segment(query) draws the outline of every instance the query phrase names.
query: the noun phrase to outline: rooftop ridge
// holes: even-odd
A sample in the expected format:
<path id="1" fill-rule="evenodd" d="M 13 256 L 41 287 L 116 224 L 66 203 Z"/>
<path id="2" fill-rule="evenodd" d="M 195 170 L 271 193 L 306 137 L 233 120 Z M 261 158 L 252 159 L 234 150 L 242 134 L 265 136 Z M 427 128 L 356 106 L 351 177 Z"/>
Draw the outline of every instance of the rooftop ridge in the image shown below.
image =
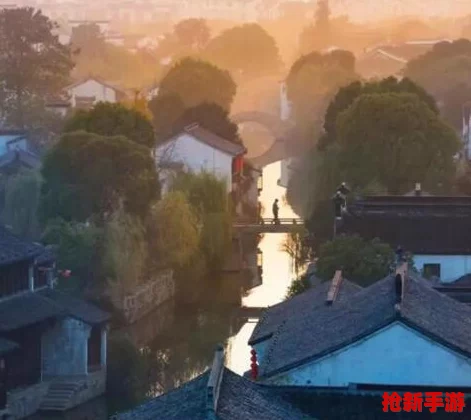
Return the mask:
<path id="1" fill-rule="evenodd" d="M 218 346 L 215 353 L 208 381 L 207 388 L 207 396 L 206 407 L 208 415 L 208 420 L 214 419 L 217 411 L 217 407 L 219 396 L 221 383 L 223 375 L 224 369 L 224 363 L 225 359 L 224 354 L 224 349 L 222 346 Z"/>
<path id="2" fill-rule="evenodd" d="M 332 282 L 328 291 L 326 302 L 327 305 L 332 305 L 336 299 L 338 295 L 342 282 L 343 279 L 341 270 L 337 270 L 334 275 Z"/>

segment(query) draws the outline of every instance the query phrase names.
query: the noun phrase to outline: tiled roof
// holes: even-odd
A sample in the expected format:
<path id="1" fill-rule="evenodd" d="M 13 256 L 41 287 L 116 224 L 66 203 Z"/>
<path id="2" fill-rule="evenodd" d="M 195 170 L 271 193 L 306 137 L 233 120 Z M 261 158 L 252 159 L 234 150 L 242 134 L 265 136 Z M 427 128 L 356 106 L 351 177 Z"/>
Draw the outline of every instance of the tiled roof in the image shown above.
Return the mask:
<path id="1" fill-rule="evenodd" d="M 0 156 L 0 169 L 13 163 L 17 162 L 22 164 L 27 167 L 33 169 L 38 169 L 41 165 L 41 161 L 39 157 L 29 152 L 19 149 L 21 150 L 13 150 L 6 153 Z"/>
<path id="2" fill-rule="evenodd" d="M 27 292 L 20 295 L 6 299 L 0 302 L 0 331 L 5 332 L 19 329 L 49 319 L 64 315 L 66 315 L 65 309 L 44 298 L 38 293 L 31 292 Z"/>
<path id="3" fill-rule="evenodd" d="M 5 227 L 0 225 L 0 266 L 10 264 L 21 261 L 32 259 L 44 252 L 44 247 L 40 245 L 20 239 Z"/>
<path id="4" fill-rule="evenodd" d="M 378 238 L 394 247 L 400 246 L 404 249 L 414 254 L 446 254 L 450 255 L 465 254 L 471 254 L 471 239 L 467 233 L 471 228 L 471 197 L 403 196 L 399 197 L 369 197 L 364 200 L 357 200 L 347 207 L 347 211 L 338 227 L 338 233 L 351 234 L 357 234 L 366 239 Z"/>
<path id="5" fill-rule="evenodd" d="M 267 309 L 257 324 L 248 343 L 251 345 L 270 337 L 288 318 L 295 319 L 302 318 L 307 312 L 314 311 L 321 307 L 325 306 L 328 292 L 333 281 L 329 281 L 312 288 L 301 294 Z M 334 303 L 330 308 L 334 307 L 337 303 L 345 301 L 353 294 L 361 290 L 361 287 L 345 279 L 341 282 L 339 293 Z"/>
<path id="6" fill-rule="evenodd" d="M 218 401 L 216 416 L 216 420 L 307 420 L 312 418 L 294 407 L 281 396 L 275 387 L 257 384 L 234 373 L 226 368 L 224 368 Z M 120 420 L 155 420 L 159 419 L 166 420 L 204 420 L 209 419 L 206 409 L 207 386 L 210 375 L 209 371 L 175 390 L 154 399 L 128 412 L 116 415 L 113 419 Z"/>
<path id="7" fill-rule="evenodd" d="M 52 318 L 60 316 L 68 316 L 79 319 L 86 323 L 91 325 L 106 322 L 109 318 L 109 314 L 90 304 L 85 301 L 48 288 L 33 292 L 26 292 L 1 301 L 0 304 L 0 331 L 6 332 L 21 328 Z"/>
<path id="8" fill-rule="evenodd" d="M 79 299 L 69 295 L 50 288 L 47 288 L 37 292 L 42 297 L 51 301 L 58 306 L 62 308 L 69 315 L 91 325 L 98 324 L 108 321 L 111 317 L 108 313 L 103 311 L 94 305 L 89 303 L 85 300 Z"/>
<path id="9" fill-rule="evenodd" d="M 219 136 L 215 134 L 201 126 L 195 123 L 186 127 L 182 132 L 174 136 L 165 142 L 158 145 L 159 147 L 164 144 L 171 142 L 179 137 L 182 133 L 186 133 L 192 136 L 198 140 L 212 147 L 230 155 L 235 156 L 241 155 L 246 153 L 246 149 L 243 144 L 230 141 Z"/>
<path id="10" fill-rule="evenodd" d="M 0 339 L 0 355 L 5 354 L 17 348 L 18 346 L 17 344 L 11 341 L 1 338 Z"/>
<path id="11" fill-rule="evenodd" d="M 117 92 L 125 94 L 125 91 L 121 88 L 109 82 L 103 80 L 95 76 L 90 76 L 79 80 L 71 84 L 64 89 L 67 91 L 87 82 L 87 81 L 92 80 L 100 84 L 116 91 Z"/>
<path id="12" fill-rule="evenodd" d="M 309 311 L 302 318 L 288 319 L 277 331 L 272 340 L 260 370 L 261 376 L 269 376 L 317 359 L 357 341 L 390 324 L 395 321 L 400 321 L 428 336 L 445 346 L 470 357 L 471 353 L 471 307 L 458 302 L 434 289 L 428 281 L 410 272 L 404 284 L 403 299 L 398 312 L 395 308 L 396 298 L 395 279 L 392 275 L 352 295 L 350 299 L 339 303 L 332 308 L 320 307 L 315 311 Z"/>

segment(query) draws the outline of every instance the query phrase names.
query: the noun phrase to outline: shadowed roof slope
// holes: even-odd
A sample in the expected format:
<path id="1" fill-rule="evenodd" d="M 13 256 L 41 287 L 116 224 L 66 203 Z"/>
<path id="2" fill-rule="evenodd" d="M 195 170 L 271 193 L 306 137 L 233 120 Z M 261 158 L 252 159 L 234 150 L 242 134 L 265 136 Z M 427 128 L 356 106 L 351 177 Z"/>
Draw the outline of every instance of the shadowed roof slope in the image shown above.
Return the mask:
<path id="1" fill-rule="evenodd" d="M 304 414 L 288 402 L 281 396 L 276 387 L 258 384 L 242 377 L 225 368 L 224 368 L 217 408 L 216 420 L 308 420 L 313 418 Z M 210 371 L 203 374 L 179 388 L 145 403 L 133 410 L 114 416 L 114 420 L 204 420 L 212 418 L 207 416 L 206 407 L 206 395 Z"/>
<path id="2" fill-rule="evenodd" d="M 249 340 L 249 344 L 252 345 L 269 338 L 288 318 L 302 318 L 305 313 L 315 310 L 325 305 L 327 297 L 332 281 L 328 281 L 310 289 L 303 293 L 271 307 L 264 311 L 263 315 L 257 324 Z M 341 283 L 339 292 L 334 305 L 344 301 L 363 288 L 345 279 L 343 279 Z"/>
<path id="3" fill-rule="evenodd" d="M 40 245 L 27 241 L 22 240 L 11 232 L 5 227 L 0 225 L 0 266 L 10 264 L 21 261 L 32 259 L 44 252 L 44 247 Z"/>
<path id="4" fill-rule="evenodd" d="M 307 312 L 302 319 L 289 319 L 278 330 L 272 340 L 265 360 L 260 369 L 261 376 L 269 376 L 279 372 L 285 371 L 317 359 L 332 352 L 349 345 L 398 320 L 428 336 L 445 346 L 470 357 L 471 353 L 471 308 L 433 289 L 429 282 L 421 277 L 409 274 L 404 284 L 404 293 L 399 312 L 395 310 L 396 297 L 395 284 L 395 276 L 390 276 L 356 293 L 349 299 L 329 309 L 321 307 L 316 311 Z"/>

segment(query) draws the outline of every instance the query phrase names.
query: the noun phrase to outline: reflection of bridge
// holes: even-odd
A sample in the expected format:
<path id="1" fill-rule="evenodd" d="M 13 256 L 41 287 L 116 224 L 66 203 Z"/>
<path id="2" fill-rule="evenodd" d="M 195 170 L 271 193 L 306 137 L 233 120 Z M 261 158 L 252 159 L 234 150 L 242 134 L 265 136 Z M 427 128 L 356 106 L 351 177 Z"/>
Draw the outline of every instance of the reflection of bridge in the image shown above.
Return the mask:
<path id="1" fill-rule="evenodd" d="M 303 153 L 295 147 L 297 135 L 296 128 L 290 121 L 283 121 L 277 116 L 263 112 L 258 111 L 240 112 L 231 117 L 232 121 L 237 124 L 241 124 L 249 122 L 258 123 L 267 129 L 274 137 L 274 141 L 271 147 L 265 152 L 262 155 L 249 159 L 255 166 L 261 168 L 275 162 Z"/>
<path id="2" fill-rule="evenodd" d="M 301 219 L 291 218 L 279 219 L 277 223 L 273 223 L 273 219 L 269 218 L 263 219 L 258 223 L 254 222 L 241 222 L 243 221 L 233 223 L 233 231 L 236 233 L 251 233 L 255 234 L 270 233 L 292 233 L 301 231 L 304 227 L 304 221 Z"/>

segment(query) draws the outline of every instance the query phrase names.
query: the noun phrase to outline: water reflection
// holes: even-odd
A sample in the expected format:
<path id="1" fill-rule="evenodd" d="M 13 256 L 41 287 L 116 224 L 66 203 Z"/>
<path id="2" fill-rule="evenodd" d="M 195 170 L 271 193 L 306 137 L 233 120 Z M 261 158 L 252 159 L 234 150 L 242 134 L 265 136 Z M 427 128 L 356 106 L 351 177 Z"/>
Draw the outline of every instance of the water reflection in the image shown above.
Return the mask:
<path id="1" fill-rule="evenodd" d="M 243 253 L 244 269 L 239 272 L 224 273 L 219 280 L 210 283 L 222 285 L 218 290 L 211 290 L 206 294 L 206 301 L 196 307 L 171 302 L 158 308 L 153 312 L 133 325 L 123 330 L 138 348 L 142 348 L 149 357 L 151 368 L 147 379 L 154 396 L 170 390 L 204 372 L 211 364 L 215 347 L 219 344 L 225 344 L 227 353 L 227 365 L 237 373 L 242 374 L 250 368 L 250 349 L 247 343 L 257 320 L 243 320 L 237 316 L 239 306 L 266 307 L 282 301 L 293 278 L 292 265 L 289 255 L 281 249 L 287 235 L 269 233 L 260 238 L 245 238 L 245 249 Z M 297 217 L 283 199 L 286 190 L 276 184 L 280 174 L 280 162 L 264 168 L 264 188 L 260 198 L 264 208 L 264 217 L 270 217 L 271 206 L 276 197 L 280 200 L 280 218 Z M 95 410 L 92 417 L 87 417 L 87 412 L 81 413 L 81 406 L 71 418 L 72 411 L 65 417 L 59 418 L 74 420 L 103 420 L 107 418 L 106 413 Z M 113 402 L 109 402 L 109 413 L 113 412 Z"/>

